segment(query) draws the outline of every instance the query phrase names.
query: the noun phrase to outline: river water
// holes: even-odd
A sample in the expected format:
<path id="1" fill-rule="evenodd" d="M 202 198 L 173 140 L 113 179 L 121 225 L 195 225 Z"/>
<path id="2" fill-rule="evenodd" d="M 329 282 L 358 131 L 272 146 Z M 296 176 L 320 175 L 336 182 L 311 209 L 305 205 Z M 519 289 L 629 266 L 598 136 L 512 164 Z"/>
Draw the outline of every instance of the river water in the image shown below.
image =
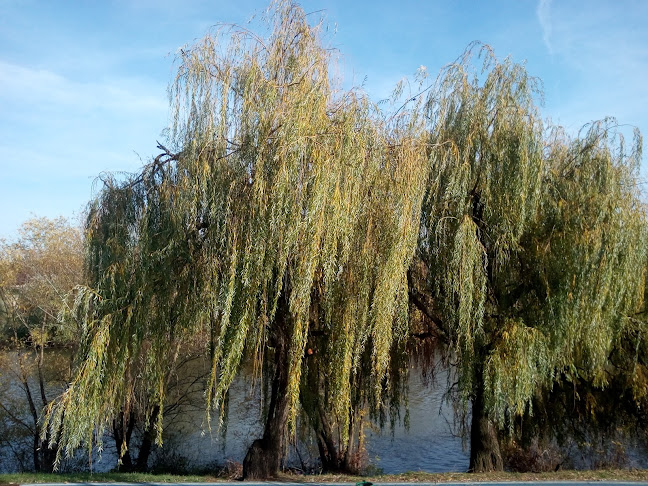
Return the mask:
<path id="1" fill-rule="evenodd" d="M 439 376 L 437 386 L 426 385 L 420 374 L 414 369 L 410 376 L 409 389 L 409 413 L 410 425 L 407 429 L 400 423 L 392 433 L 388 430 L 368 434 L 366 447 L 370 464 L 388 473 L 398 473 L 406 471 L 451 472 L 467 470 L 469 458 L 467 451 L 463 451 L 461 438 L 453 435 L 453 409 L 442 399 L 445 388 L 445 376 Z"/>
<path id="2" fill-rule="evenodd" d="M 409 393 L 409 428 L 405 427 L 402 422 L 396 424 L 393 430 L 388 426 L 382 431 L 370 425 L 365 426 L 365 444 L 369 469 L 376 472 L 395 473 L 418 470 L 431 472 L 466 471 L 468 467 L 468 453 L 462 449 L 462 440 L 452 434 L 453 408 L 442 400 L 445 386 L 429 386 L 417 371 L 410 374 Z M 250 444 L 262 435 L 261 413 L 258 395 L 250 395 L 250 386 L 243 379 L 233 382 L 230 397 L 227 431 L 224 437 L 216 430 L 210 431 L 206 428 L 204 411 L 197 411 L 183 416 L 184 424 L 176 431 L 177 424 L 154 461 L 183 463 L 200 468 L 223 464 L 228 461 L 241 463 Z M 296 445 L 291 445 L 287 459 L 287 465 L 301 466 L 300 458 L 308 466 L 315 466 L 318 462 L 317 449 L 312 440 L 306 438 Z M 445 377 L 439 376 L 439 384 L 445 385 Z"/>
<path id="3" fill-rule="evenodd" d="M 193 470 L 214 468 L 230 462 L 241 463 L 250 444 L 262 435 L 262 410 L 258 388 L 251 387 L 243 376 L 235 380 L 230 391 L 228 420 L 226 429 L 218 429 L 218 417 L 213 417 L 211 429 L 207 424 L 201 385 L 196 386 L 183 405 L 165 414 L 166 421 L 163 447 L 155 450 L 149 462 L 154 467 L 172 466 L 177 469 Z M 410 375 L 409 392 L 409 428 L 398 422 L 393 429 L 388 426 L 382 431 L 368 423 L 365 427 L 366 458 L 370 469 L 376 472 L 395 473 L 407 471 L 465 471 L 468 466 L 468 455 L 462 448 L 462 440 L 451 433 L 453 409 L 442 401 L 446 378 L 442 371 L 437 378 L 439 386 L 427 386 L 415 368 Z M 28 352 L 20 354 L 12 351 L 0 354 L 3 372 L 0 379 L 0 471 L 11 472 L 30 469 L 33 465 L 32 453 L 33 437 L 34 423 L 20 379 L 20 362 L 31 375 L 29 383 L 36 407 L 41 407 L 35 362 Z M 44 373 L 49 401 L 63 389 L 65 381 L 69 380 L 70 352 L 51 350 L 46 355 Z M 292 444 L 286 458 L 286 464 L 317 470 L 319 460 L 315 442 L 306 435 L 296 445 Z M 195 360 L 183 369 L 175 381 L 176 392 L 184 396 L 188 389 L 187 385 L 206 373 L 209 367 L 204 360 Z M 117 453 L 112 437 L 105 437 L 103 453 L 93 454 L 92 471 L 112 471 L 117 466 Z M 76 459 L 64 461 L 63 468 L 69 470 L 86 470 L 90 468 L 87 453 L 80 451 Z"/>
<path id="4" fill-rule="evenodd" d="M 250 444 L 262 435 L 262 410 L 258 388 L 252 387 L 244 377 L 237 378 L 230 389 L 229 412 L 226 429 L 218 429 L 217 417 L 213 417 L 211 429 L 206 423 L 202 386 L 195 386 L 192 393 L 186 394 L 188 382 L 202 383 L 196 377 L 204 376 L 209 366 L 202 360 L 197 360 L 177 377 L 175 385 L 179 394 L 190 398 L 180 407 L 167 411 L 163 447 L 155 450 L 149 462 L 150 466 L 163 469 L 170 466 L 177 471 L 212 470 L 229 462 L 241 463 Z M 365 427 L 366 458 L 369 472 L 399 473 L 410 471 L 443 472 L 467 471 L 469 461 L 468 452 L 462 448 L 462 439 L 453 434 L 453 411 L 451 406 L 443 400 L 448 373 L 437 367 L 436 382 L 427 383 L 416 368 L 412 369 L 409 378 L 409 428 L 398 422 L 392 430 L 388 425 L 383 431 L 368 423 Z M 19 379 L 16 352 L 0 353 L 0 359 L 3 372 L 0 376 L 0 472 L 13 472 L 30 469 L 34 463 L 30 457 L 33 437 L 24 425 L 33 426 L 23 388 Z M 69 353 L 50 351 L 46 361 L 49 365 L 44 374 L 50 386 L 47 392 L 50 400 L 69 378 Z M 304 466 L 311 471 L 317 471 L 318 457 L 316 445 L 306 434 L 295 444 L 290 445 L 286 460 L 288 466 Z M 92 470 L 98 472 L 114 470 L 117 464 L 117 452 L 112 438 L 105 437 L 103 453 L 93 455 Z M 633 467 L 648 467 L 648 456 L 644 449 L 629 443 L 609 441 L 624 450 L 625 465 Z M 573 449 L 572 454 L 572 467 L 591 467 L 598 464 L 590 452 Z M 87 453 L 80 451 L 76 459 L 64 461 L 63 470 L 86 470 L 90 469 Z M 612 446 L 601 444 L 602 456 L 610 457 L 609 450 Z M 34 397 L 40 396 L 37 385 L 32 376 L 31 384 Z M 607 466 L 624 466 L 623 462 Z"/>

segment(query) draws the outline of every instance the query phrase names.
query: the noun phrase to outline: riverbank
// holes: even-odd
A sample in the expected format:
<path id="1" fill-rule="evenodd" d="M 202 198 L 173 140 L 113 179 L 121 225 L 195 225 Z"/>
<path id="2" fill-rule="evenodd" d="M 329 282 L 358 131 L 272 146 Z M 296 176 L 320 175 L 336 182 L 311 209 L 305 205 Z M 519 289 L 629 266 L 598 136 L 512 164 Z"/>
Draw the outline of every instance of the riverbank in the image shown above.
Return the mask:
<path id="1" fill-rule="evenodd" d="M 498 472 L 477 474 L 461 473 L 435 473 L 413 472 L 398 474 L 367 476 L 357 476 L 326 474 L 316 475 L 283 474 L 273 482 L 298 483 L 355 483 L 365 481 L 376 483 L 458 483 L 491 482 L 525 482 L 532 481 L 555 482 L 575 481 L 618 482 L 624 481 L 639 482 L 648 482 L 648 469 L 623 469 L 617 470 L 562 471 L 539 473 L 522 473 Z M 22 473 L 18 474 L 0 474 L 0 484 L 13 485 L 41 483 L 124 483 L 218 483 L 231 482 L 236 478 L 205 475 L 187 475 L 124 473 L 99 473 L 95 474 L 85 473 L 65 474 Z"/>

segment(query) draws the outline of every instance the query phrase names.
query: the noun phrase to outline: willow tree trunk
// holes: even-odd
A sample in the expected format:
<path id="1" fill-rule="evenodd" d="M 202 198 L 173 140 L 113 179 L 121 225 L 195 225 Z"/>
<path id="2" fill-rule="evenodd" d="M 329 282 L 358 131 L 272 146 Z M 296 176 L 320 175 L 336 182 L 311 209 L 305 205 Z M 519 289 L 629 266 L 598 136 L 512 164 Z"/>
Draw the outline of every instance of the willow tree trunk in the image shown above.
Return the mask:
<path id="1" fill-rule="evenodd" d="M 147 425 L 143 433 L 141 443 L 139 448 L 137 460 L 133 469 L 136 472 L 148 472 L 148 462 L 156 436 L 155 425 L 158 419 L 160 409 L 159 405 L 155 405 L 150 414 Z"/>
<path id="2" fill-rule="evenodd" d="M 302 409 L 308 418 L 309 423 L 315 436 L 323 471 L 330 473 L 358 474 L 362 466 L 360 453 L 362 449 L 360 429 L 359 407 L 352 405 L 348 418 L 348 441 L 344 444 L 340 436 L 341 431 L 339 425 L 332 419 L 331 412 L 327 411 L 323 403 L 327 390 L 326 377 L 322 369 L 326 366 L 323 362 L 326 357 L 316 352 L 305 357 L 308 359 L 305 374 L 305 380 L 306 386 L 302 387 L 300 399 Z M 325 349 L 325 344 L 312 340 L 309 344 L 314 349 Z M 312 321 L 317 322 L 317 318 Z"/>
<path id="3" fill-rule="evenodd" d="M 484 389 L 483 371 L 478 368 L 475 378 L 472 408 L 471 435 L 470 436 L 470 455 L 469 472 L 476 472 L 499 471 L 503 470 L 503 462 L 499 444 L 498 432 L 496 427 L 486 413 L 483 388 Z"/>
<path id="4" fill-rule="evenodd" d="M 359 474 L 362 464 L 360 452 L 362 448 L 360 441 L 358 430 L 358 420 L 354 411 L 350 412 L 348 436 L 348 441 L 344 446 L 338 438 L 336 441 L 336 436 L 324 411 L 320 409 L 320 417 L 318 425 L 315 429 L 317 443 L 323 471 L 331 473 L 341 473 L 355 475 Z"/>
<path id="5" fill-rule="evenodd" d="M 273 338 L 275 351 L 275 368 L 268 411 L 263 437 L 254 441 L 243 460 L 243 479 L 263 479 L 275 477 L 279 473 L 284 452 L 285 436 L 290 404 L 288 393 L 288 383 L 289 351 L 291 335 L 290 317 L 285 300 L 283 298 L 275 317 Z"/>
<path id="6" fill-rule="evenodd" d="M 133 469 L 133 464 L 130 451 L 132 433 L 134 428 L 135 418 L 134 414 L 130 414 L 127 418 L 126 415 L 122 410 L 119 414 L 117 418 L 113 420 L 113 436 L 117 452 L 117 453 L 121 455 L 120 460 L 121 464 L 118 469 L 123 472 L 131 472 Z M 125 450 L 122 456 L 121 453 L 125 446 Z"/>
<path id="7" fill-rule="evenodd" d="M 154 427 L 159 415 L 159 406 L 155 405 L 151 411 L 143 432 L 138 450 L 137 458 L 134 460 L 131 454 L 132 442 L 132 437 L 135 427 L 137 419 L 136 415 L 132 412 L 127 418 L 122 411 L 117 419 L 113 423 L 113 435 L 118 453 L 122 450 L 124 444 L 126 449 L 121 459 L 120 471 L 125 472 L 147 472 L 148 468 L 148 461 L 151 454 L 156 432 Z"/>

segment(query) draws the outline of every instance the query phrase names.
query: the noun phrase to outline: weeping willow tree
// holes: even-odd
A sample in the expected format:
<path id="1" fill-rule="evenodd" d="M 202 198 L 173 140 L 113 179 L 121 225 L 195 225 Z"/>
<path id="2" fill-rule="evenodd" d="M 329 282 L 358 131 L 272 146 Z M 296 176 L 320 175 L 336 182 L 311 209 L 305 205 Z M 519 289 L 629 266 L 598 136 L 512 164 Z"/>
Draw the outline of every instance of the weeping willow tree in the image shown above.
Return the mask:
<path id="1" fill-rule="evenodd" d="M 421 205 L 428 174 L 427 156 L 429 152 L 422 108 L 424 99 L 402 101 L 407 98 L 405 86 L 398 86 L 391 100 L 391 116 L 374 113 L 374 123 L 379 130 L 382 147 L 375 155 L 376 172 L 363 174 L 355 191 L 365 200 L 363 210 L 354 215 L 349 257 L 337 270 L 337 278 L 332 280 L 323 273 L 319 274 L 311 303 L 311 324 L 313 331 L 309 337 L 306 370 L 302 382 L 301 399 L 306 418 L 313 429 L 324 470 L 357 474 L 361 467 L 363 424 L 368 418 L 383 427 L 388 417 L 393 422 L 400 413 L 400 405 L 406 395 L 408 360 L 405 346 L 410 333 L 407 271 L 417 244 Z"/>
<path id="2" fill-rule="evenodd" d="M 612 416 L 634 415 L 634 419 L 640 418 L 640 410 L 645 404 L 645 338 L 646 214 L 638 188 L 638 171 L 641 158 L 641 139 L 638 132 L 628 148 L 613 118 L 584 127 L 582 136 L 572 140 L 559 129 L 554 129 L 547 141 L 547 169 L 544 179 L 546 191 L 536 222 L 524 241 L 526 267 L 529 278 L 526 286 L 528 309 L 536 317 L 544 341 L 535 355 L 549 354 L 551 359 L 541 362 L 544 376 L 548 371 L 554 374 L 555 392 L 551 391 L 551 383 L 546 386 L 547 392 L 534 397 L 547 414 L 552 408 L 546 397 L 553 396 L 559 400 L 567 393 L 583 402 L 577 406 L 572 402 L 569 407 L 572 417 L 550 430 L 557 435 L 566 433 L 563 428 L 572 426 L 572 433 L 594 435 L 611 431 Z M 503 352 L 494 357 L 492 379 L 506 392 L 514 386 L 513 370 L 502 371 L 524 356 L 509 351 L 505 358 Z M 499 415 L 507 413 L 507 407 L 497 395 L 494 404 Z M 601 429 L 587 431 L 588 425 L 579 425 L 579 419 Z M 521 400 L 517 397 L 517 413 L 521 414 Z M 606 395 L 614 394 L 611 408 Z"/>
<path id="3" fill-rule="evenodd" d="M 646 214 L 638 189 L 638 170 L 641 157 L 641 139 L 638 133 L 628 149 L 621 135 L 617 132 L 615 119 L 594 123 L 585 129 L 582 137 L 571 140 L 558 130 L 548 141 L 545 193 L 536 223 L 525 242 L 526 258 L 536 263 L 532 274 L 543 287 L 534 289 L 543 305 L 538 311 L 545 325 L 554 324 L 547 343 L 555 355 L 554 365 L 569 380 L 580 376 L 603 388 L 609 377 L 609 358 L 613 348 L 628 332 L 632 333 L 638 322 L 635 316 L 642 310 L 645 284 L 645 258 Z"/>
<path id="4" fill-rule="evenodd" d="M 85 229 L 87 285 L 78 288 L 74 310 L 76 319 L 82 326 L 81 344 L 77 356 L 76 375 L 68 390 L 59 400 L 50 403 L 46 425 L 64 450 L 59 450 L 58 462 L 62 453 L 70 456 L 81 443 L 103 449 L 102 438 L 106 430 L 112 430 L 113 420 L 121 421 L 126 428 L 124 417 L 142 413 L 145 423 L 161 432 L 166 387 L 173 374 L 179 353 L 194 345 L 194 335 L 201 331 L 194 318 L 205 312 L 193 296 L 199 291 L 193 268 L 199 256 L 196 251 L 197 240 L 181 219 L 170 210 L 173 204 L 172 191 L 178 174 L 170 165 L 170 156 L 159 157 L 139 175 L 120 182 L 109 176 L 104 177 L 104 187 L 98 198 L 90 205 Z M 125 455 L 127 444 L 125 440 L 120 454 Z"/>
<path id="5" fill-rule="evenodd" d="M 263 38 L 241 29 L 220 30 L 181 52 L 177 76 L 170 90 L 173 118 L 170 137 L 173 153 L 167 150 L 138 175 L 121 182 L 110 180 L 91 208 L 87 223 L 89 286 L 79 293 L 77 309 L 85 325 L 84 342 L 78 372 L 66 394 L 50 408 L 48 425 L 69 454 L 81 443 L 102 435 L 112 417 L 128 408 L 141 391 L 158 406 L 157 427 L 160 441 L 166 388 L 165 378 L 182 348 L 202 335 L 212 362 L 207 388 L 208 408 L 225 421 L 227 391 L 243 363 L 250 363 L 258 380 L 267 379 L 270 393 L 263 437 L 252 444 L 244 461 L 245 477 L 269 477 L 278 471 L 287 435 L 295 428 L 308 337 L 317 307 L 317 328 L 328 336 L 330 393 L 326 405 L 339 413 L 342 429 L 348 429 L 352 376 L 366 372 L 362 383 L 372 402 L 380 404 L 390 373 L 390 351 L 407 335 L 407 269 L 416 246 L 426 173 L 425 138 L 420 117 L 402 116 L 385 122 L 371 102 L 358 91 L 343 92 L 336 88 L 329 73 L 331 53 L 322 46 L 318 27 L 310 26 L 302 9 L 289 2 L 278 2 L 269 11 L 270 36 Z"/>
<path id="6" fill-rule="evenodd" d="M 645 216 L 634 188 L 640 141 L 629 151 L 617 143 L 610 125 L 597 125 L 574 141 L 558 133 L 547 139 L 536 106 L 539 83 L 511 60 L 498 61 L 487 49 L 480 50 L 481 71 L 471 70 L 471 52 L 445 69 L 428 95 L 415 95 L 387 119 L 361 91 L 340 91 L 331 75 L 332 53 L 323 47 L 318 26 L 310 26 L 303 10 L 286 0 L 270 8 L 266 38 L 241 29 L 220 29 L 180 52 L 177 75 L 170 89 L 172 119 L 168 147 L 140 173 L 124 179 L 104 178 L 104 188 L 90 207 L 86 228 L 88 286 L 79 289 L 75 309 L 84 331 L 76 376 L 61 399 L 50 404 L 46 427 L 67 455 L 84 442 L 91 448 L 115 418 L 139 407 L 161 441 L 165 399 L 177 359 L 187 348 L 204 350 L 212 364 L 206 390 L 208 423 L 226 421 L 228 389 L 244 364 L 251 367 L 257 385 L 269 391 L 263 436 L 252 444 L 243 463 L 247 478 L 270 477 L 278 471 L 287 439 L 294 431 L 301 404 L 320 437 L 324 455 L 339 465 L 347 460 L 358 431 L 358 411 L 366 409 L 382 418 L 389 403 L 396 408 L 402 395 L 404 342 L 409 332 L 408 306 L 414 303 L 435 326 L 457 368 L 456 396 L 463 412 L 471 411 L 471 471 L 502 468 L 497 431 L 528 410 L 534 396 L 558 380 L 588 379 L 597 387 L 605 387 L 610 353 L 616 343 L 637 343 L 644 325 L 631 317 L 641 305 L 646 252 L 636 242 L 644 237 Z M 635 392 L 641 396 L 642 368 L 637 366 Z"/>
<path id="7" fill-rule="evenodd" d="M 500 63 L 486 47 L 478 52 L 483 64 L 480 72 L 472 71 L 472 49 L 442 72 L 437 87 L 429 96 L 428 111 L 432 121 L 430 136 L 434 147 L 430 159 L 430 180 L 422 212 L 418 267 L 424 267 L 423 275 L 441 318 L 440 327 L 449 349 L 458 360 L 458 396 L 461 403 L 472 403 L 471 450 L 470 470 L 499 469 L 502 464 L 494 426 L 488 413 L 487 362 L 511 317 L 504 312 L 501 293 L 519 276 L 515 256 L 525 230 L 533 221 L 540 197 L 544 161 L 543 156 L 542 124 L 535 103 L 538 81 L 528 76 L 524 67 L 507 59 Z"/>
<path id="8" fill-rule="evenodd" d="M 431 177 L 423 206 L 418 261 L 413 267 L 420 279 L 427 281 L 429 301 L 415 300 L 435 320 L 457 366 L 456 396 L 464 412 L 471 409 L 470 444 L 470 470 L 479 471 L 503 468 L 497 432 L 527 410 L 534 396 L 562 376 L 569 380 L 580 372 L 603 387 L 610 348 L 638 304 L 643 275 L 641 240 L 645 216 L 639 208 L 635 187 L 638 147 L 626 154 L 623 147 L 615 147 L 609 128 L 596 125 L 582 138 L 567 142 L 545 137 L 535 101 L 539 95 L 538 83 L 521 66 L 507 59 L 499 63 L 486 48 L 478 53 L 483 62 L 480 72 L 471 71 L 471 50 L 458 62 L 446 68 L 428 104 L 432 125 Z"/>

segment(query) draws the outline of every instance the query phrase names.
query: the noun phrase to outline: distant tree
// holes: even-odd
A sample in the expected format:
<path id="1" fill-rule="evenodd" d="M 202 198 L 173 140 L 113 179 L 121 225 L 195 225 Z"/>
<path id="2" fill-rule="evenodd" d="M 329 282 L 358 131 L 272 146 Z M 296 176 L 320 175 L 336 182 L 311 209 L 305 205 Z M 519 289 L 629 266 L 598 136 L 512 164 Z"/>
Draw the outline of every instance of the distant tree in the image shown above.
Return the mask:
<path id="1" fill-rule="evenodd" d="M 14 241 L 0 240 L 0 263 L 1 267 L 0 296 L 5 316 L 4 340 L 11 339 L 27 340 L 41 348 L 40 343 L 50 343 L 67 344 L 75 341 L 77 333 L 73 323 L 59 319 L 61 312 L 70 307 L 71 290 L 82 281 L 83 255 L 83 243 L 80 229 L 73 226 L 65 219 L 34 218 L 25 222 L 18 231 L 18 239 Z"/>
<path id="2" fill-rule="evenodd" d="M 17 380 L 24 395 L 24 409 L 28 410 L 28 418 L 16 405 L 15 400 L 0 400 L 0 406 L 11 423 L 29 431 L 33 440 L 33 468 L 37 471 L 52 469 L 55 452 L 47 448 L 47 439 L 41 440 L 39 426 L 42 408 L 49 404 L 52 387 L 60 389 L 67 380 L 65 370 L 69 371 L 69 362 L 58 377 L 51 369 L 47 372 L 45 349 L 49 346 L 75 346 L 78 338 L 78 327 L 75 321 L 67 318 L 74 299 L 73 290 L 82 280 L 83 244 L 80 230 L 64 219 L 33 218 L 22 224 L 16 241 L 0 241 L 0 299 L 4 313 L 3 334 L 11 353 L 15 353 L 18 363 L 5 362 L 2 371 L 6 378 Z"/>

